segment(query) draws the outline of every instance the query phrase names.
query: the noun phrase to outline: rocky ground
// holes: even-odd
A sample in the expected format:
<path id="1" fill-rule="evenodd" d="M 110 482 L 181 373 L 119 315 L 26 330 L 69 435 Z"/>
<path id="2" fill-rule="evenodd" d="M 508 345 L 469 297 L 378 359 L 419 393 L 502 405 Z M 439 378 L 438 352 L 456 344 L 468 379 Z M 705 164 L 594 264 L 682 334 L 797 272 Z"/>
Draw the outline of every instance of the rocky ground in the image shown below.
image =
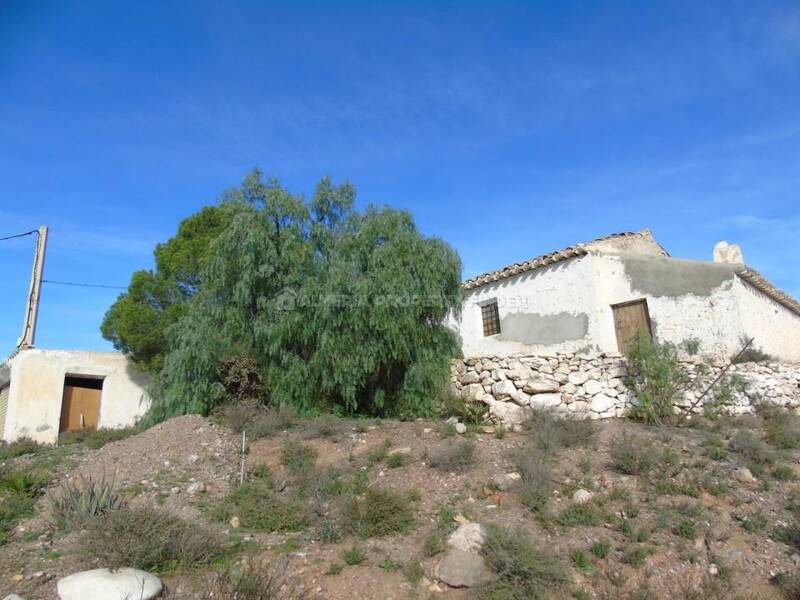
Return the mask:
<path id="1" fill-rule="evenodd" d="M 690 428 L 653 427 L 622 420 L 611 420 L 562 429 L 549 418 L 519 434 L 434 421 L 407 422 L 328 419 L 298 422 L 284 431 L 248 443 L 244 473 L 255 489 L 267 489 L 272 502 L 302 507 L 296 526 L 273 519 L 268 500 L 260 501 L 257 512 L 240 497 L 232 504 L 240 476 L 241 434 L 199 416 L 180 417 L 96 450 L 77 444 L 7 459 L 0 466 L 0 475 L 33 469 L 49 473 L 49 488 L 38 498 L 34 515 L 15 523 L 0 548 L 0 597 L 16 592 L 26 599 L 56 599 L 56 580 L 79 570 L 105 566 L 101 557 L 86 555 L 85 531 L 57 529 L 51 522 L 46 494 L 58 494 L 66 482 L 104 476 L 111 480 L 129 507 L 147 507 L 177 515 L 196 529 L 209 530 L 225 544 L 226 556 L 200 566 L 184 563 L 156 569 L 173 598 L 208 598 L 209 576 L 255 560 L 260 569 L 280 569 L 281 584 L 272 598 L 349 599 L 574 597 L 579 598 L 797 598 L 790 578 L 800 569 L 800 487 L 796 479 L 800 454 L 789 440 L 770 435 L 761 419 L 724 420 Z M 348 506 L 360 506 L 369 490 L 389 490 L 400 503 L 370 522 L 372 529 L 359 526 Z M 410 518 L 386 533 L 379 528 L 407 508 Z M 298 468 L 292 456 L 312 457 Z"/>

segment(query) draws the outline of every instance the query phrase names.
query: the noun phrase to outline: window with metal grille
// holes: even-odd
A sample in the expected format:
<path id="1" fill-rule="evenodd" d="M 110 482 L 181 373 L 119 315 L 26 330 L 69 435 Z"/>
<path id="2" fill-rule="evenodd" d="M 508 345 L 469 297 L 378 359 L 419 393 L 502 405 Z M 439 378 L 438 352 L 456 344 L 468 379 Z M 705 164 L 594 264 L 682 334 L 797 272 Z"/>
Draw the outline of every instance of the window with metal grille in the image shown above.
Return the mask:
<path id="1" fill-rule="evenodd" d="M 481 310 L 483 325 L 483 330 L 484 336 L 489 336 L 501 333 L 500 332 L 500 324 L 497 300 L 481 305 Z"/>

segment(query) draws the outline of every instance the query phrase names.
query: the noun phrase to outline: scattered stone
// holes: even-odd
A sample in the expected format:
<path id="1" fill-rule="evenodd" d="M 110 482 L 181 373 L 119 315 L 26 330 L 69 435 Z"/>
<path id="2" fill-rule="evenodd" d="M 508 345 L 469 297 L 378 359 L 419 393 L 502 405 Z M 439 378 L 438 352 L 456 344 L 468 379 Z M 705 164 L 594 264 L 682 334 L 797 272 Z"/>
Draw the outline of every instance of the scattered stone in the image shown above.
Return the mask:
<path id="1" fill-rule="evenodd" d="M 428 434 L 432 432 L 432 428 L 424 428 L 423 431 L 424 434 Z"/>
<path id="2" fill-rule="evenodd" d="M 483 433 L 488 434 L 493 434 L 496 432 L 496 428 L 492 426 L 482 426 L 482 428 L 481 429 Z"/>
<path id="3" fill-rule="evenodd" d="M 24 580 L 24 575 L 20 574 L 15 574 L 10 577 L 11 581 L 16 583 L 20 582 Z"/>
<path id="4" fill-rule="evenodd" d="M 757 480 L 753 475 L 750 470 L 746 467 L 740 467 L 735 470 L 733 475 L 735 479 L 741 483 L 755 483 Z"/>
<path id="5" fill-rule="evenodd" d="M 460 513 L 457 513 L 453 518 L 454 521 L 460 524 L 465 524 L 471 522 L 465 516 Z"/>
<path id="6" fill-rule="evenodd" d="M 412 449 L 409 447 L 401 447 L 392 449 L 388 452 L 388 456 L 395 455 L 409 455 L 412 453 Z"/>
<path id="7" fill-rule="evenodd" d="M 518 485 L 521 481 L 521 475 L 516 472 L 510 472 L 500 475 L 494 477 L 493 482 L 500 491 L 507 491 Z"/>
<path id="8" fill-rule="evenodd" d="M 451 548 L 445 554 L 436 567 L 435 574 L 438 580 L 453 588 L 470 588 L 484 581 L 489 575 L 489 571 L 483 559 L 479 554 L 468 552 L 455 548 Z"/>
<path id="9" fill-rule="evenodd" d="M 205 492 L 206 488 L 205 484 L 202 482 L 194 482 L 187 487 L 186 492 L 190 495 L 195 495 L 199 493 Z"/>
<path id="10" fill-rule="evenodd" d="M 127 568 L 122 568 L 111 571 L 105 568 L 101 568 L 72 574 L 59 580 L 57 584 L 58 595 L 61 600 L 104 600 L 120 598 L 135 598 L 139 600 L 149 600 L 161 593 L 163 587 L 160 579 L 154 575 L 137 569 Z"/>
<path id="11" fill-rule="evenodd" d="M 458 422 L 460 423 L 456 423 L 455 428 L 456 432 L 459 434 L 465 434 L 467 430 L 467 428 L 465 424 Z"/>
<path id="12" fill-rule="evenodd" d="M 451 416 L 445 420 L 445 423 L 448 424 L 454 425 L 458 423 L 458 418 L 454 416 Z"/>
<path id="13" fill-rule="evenodd" d="M 558 383 L 554 381 L 541 379 L 533 379 L 526 382 L 523 388 L 523 392 L 530 394 L 538 394 L 558 392 L 560 387 Z"/>
<path id="14" fill-rule="evenodd" d="M 709 574 L 713 576 L 715 576 L 719 574 L 719 569 L 717 565 L 713 563 L 709 565 L 708 570 Z"/>
<path id="15" fill-rule="evenodd" d="M 478 553 L 482 547 L 486 537 L 485 531 L 482 525 L 478 523 L 470 523 L 462 524 L 447 537 L 447 544 L 452 547 L 467 552 Z"/>
<path id="16" fill-rule="evenodd" d="M 235 529 L 240 527 L 240 519 L 236 516 L 232 516 L 229 522 L 230 527 L 234 528 Z"/>
<path id="17" fill-rule="evenodd" d="M 6 596 L 3 600 L 25 600 L 25 599 L 18 595 L 14 593 L 11 594 Z"/>
<path id="18" fill-rule="evenodd" d="M 589 491 L 582 488 L 575 491 L 572 497 L 572 501 L 577 504 L 584 504 L 588 502 L 593 498 L 593 494 Z"/>
<path id="19" fill-rule="evenodd" d="M 460 381 L 462 385 L 467 385 L 479 382 L 480 381 L 480 377 L 476 371 L 469 371 L 462 376 Z"/>
<path id="20" fill-rule="evenodd" d="M 587 373 L 583 371 L 571 371 L 568 376 L 568 382 L 574 385 L 578 386 L 583 385 L 587 381 L 589 377 Z"/>
<path id="21" fill-rule="evenodd" d="M 188 462 L 192 464 L 196 463 L 200 460 L 200 456 L 197 454 L 190 454 L 188 458 Z"/>

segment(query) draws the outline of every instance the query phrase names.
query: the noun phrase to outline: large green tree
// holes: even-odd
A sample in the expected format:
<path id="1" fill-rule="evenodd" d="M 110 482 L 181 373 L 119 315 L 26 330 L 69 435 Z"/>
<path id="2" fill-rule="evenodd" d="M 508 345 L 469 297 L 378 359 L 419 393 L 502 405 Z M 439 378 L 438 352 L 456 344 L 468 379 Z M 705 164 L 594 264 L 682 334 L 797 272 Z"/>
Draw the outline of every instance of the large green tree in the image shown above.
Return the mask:
<path id="1" fill-rule="evenodd" d="M 225 398 L 230 364 L 246 364 L 256 371 L 259 400 L 265 403 L 285 403 L 307 413 L 319 410 L 400 416 L 426 413 L 446 382 L 449 358 L 458 352 L 456 337 L 443 323 L 448 313 L 460 307 L 460 261 L 455 251 L 442 240 L 421 235 L 408 212 L 370 206 L 362 214 L 354 209 L 355 190 L 350 184 L 335 185 L 323 178 L 309 202 L 285 189 L 276 180 L 264 180 L 258 170 L 247 177 L 241 187 L 226 194 L 224 203 L 238 207 L 230 224 L 211 245 L 199 292 L 190 299 L 185 316 L 168 330 L 170 347 L 150 416 L 151 421 L 189 412 L 205 413 Z"/>
<path id="2" fill-rule="evenodd" d="M 161 370 L 167 348 L 165 332 L 169 326 L 179 321 L 186 312 L 189 299 L 200 289 L 202 268 L 209 253 L 209 246 L 230 223 L 232 214 L 232 205 L 206 207 L 180 223 L 177 233 L 165 243 L 157 245 L 155 252 L 155 270 L 139 270 L 133 274 L 128 288 L 107 311 L 101 326 L 102 335 L 112 342 L 116 348 L 126 353 L 145 371 L 155 374 Z"/>

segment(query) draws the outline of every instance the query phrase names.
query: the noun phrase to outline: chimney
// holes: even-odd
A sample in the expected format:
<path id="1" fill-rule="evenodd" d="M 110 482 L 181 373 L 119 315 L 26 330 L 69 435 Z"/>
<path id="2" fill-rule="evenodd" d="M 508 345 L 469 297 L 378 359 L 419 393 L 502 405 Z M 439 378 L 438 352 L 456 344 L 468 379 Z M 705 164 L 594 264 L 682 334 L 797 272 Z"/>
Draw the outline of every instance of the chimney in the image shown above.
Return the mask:
<path id="1" fill-rule="evenodd" d="M 730 244 L 725 241 L 720 241 L 714 246 L 713 253 L 713 261 L 716 263 L 745 264 L 741 247 L 737 244 Z"/>

